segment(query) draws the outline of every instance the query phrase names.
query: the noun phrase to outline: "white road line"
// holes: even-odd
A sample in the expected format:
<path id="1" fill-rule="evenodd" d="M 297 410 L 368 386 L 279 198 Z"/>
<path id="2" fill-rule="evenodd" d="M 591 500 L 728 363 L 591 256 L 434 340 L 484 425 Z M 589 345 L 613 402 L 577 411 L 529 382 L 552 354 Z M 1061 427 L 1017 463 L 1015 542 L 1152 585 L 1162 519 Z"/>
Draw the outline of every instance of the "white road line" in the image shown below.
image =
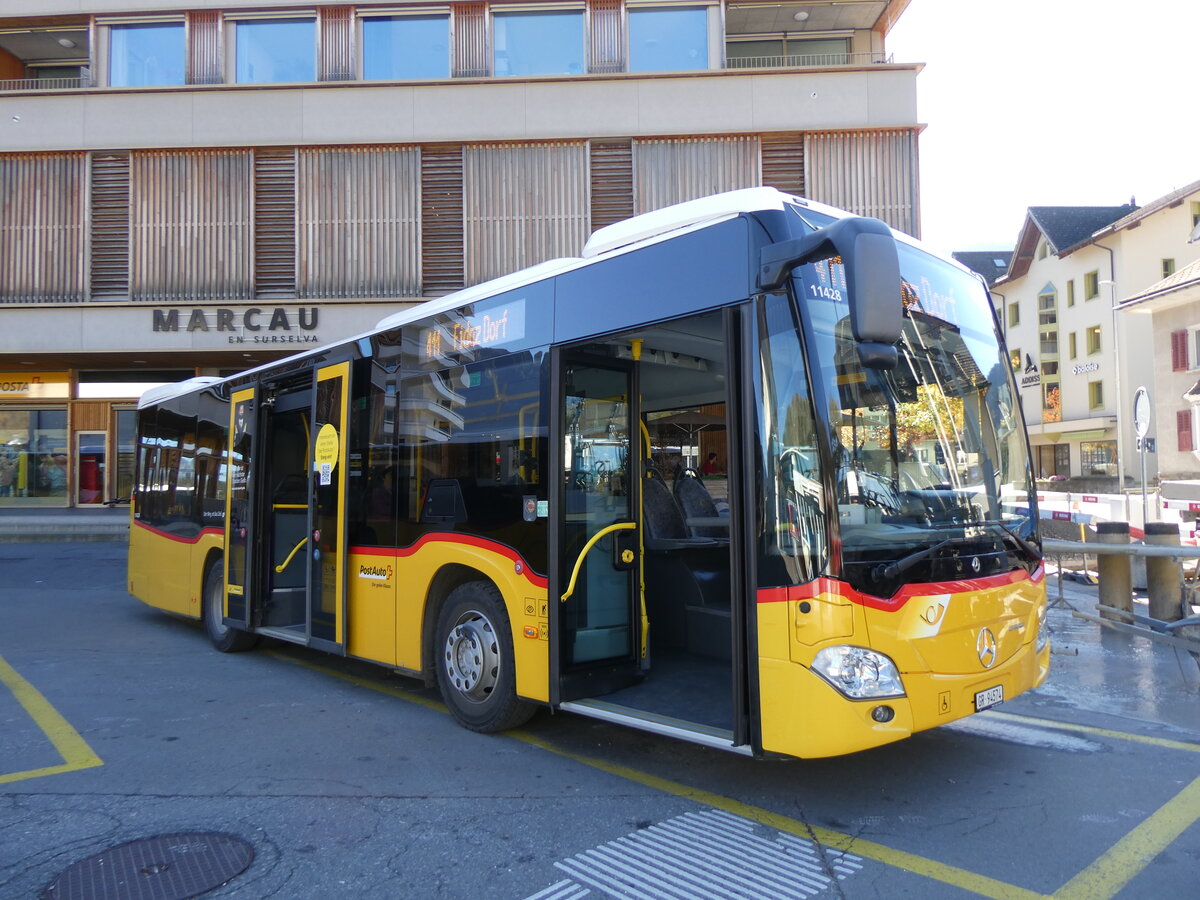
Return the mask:
<path id="1" fill-rule="evenodd" d="M 556 868 L 570 876 L 526 900 L 573 900 L 584 895 L 569 893 L 570 889 L 594 890 L 605 897 L 626 900 L 802 900 L 827 891 L 832 884 L 862 870 L 862 859 L 851 854 L 821 847 L 801 837 L 765 830 L 754 822 L 723 811 L 707 810 L 688 813 L 627 835 L 553 864 Z"/>
<path id="2" fill-rule="evenodd" d="M 983 713 L 941 726 L 942 728 L 976 736 L 1027 746 L 1077 753 L 1094 753 L 1104 750 L 1103 745 L 1094 741 L 1045 728 L 1016 723 Z"/>

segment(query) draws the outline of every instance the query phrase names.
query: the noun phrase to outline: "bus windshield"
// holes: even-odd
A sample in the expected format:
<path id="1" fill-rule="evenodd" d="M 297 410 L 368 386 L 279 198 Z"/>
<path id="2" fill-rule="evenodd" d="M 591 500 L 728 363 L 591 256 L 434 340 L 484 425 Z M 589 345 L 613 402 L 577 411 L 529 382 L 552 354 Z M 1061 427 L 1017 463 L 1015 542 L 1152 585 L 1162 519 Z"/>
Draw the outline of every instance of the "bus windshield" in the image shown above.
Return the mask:
<path id="1" fill-rule="evenodd" d="M 1026 442 L 1009 365 L 999 342 L 986 293 L 977 279 L 902 242 L 899 246 L 904 312 L 898 364 L 893 371 L 863 367 L 851 331 L 843 271 L 838 261 L 821 262 L 798 270 L 799 307 L 810 322 L 810 355 L 826 393 L 841 549 L 841 575 L 856 587 L 889 596 L 904 582 L 949 580 L 996 574 L 1034 565 L 1031 479 Z"/>

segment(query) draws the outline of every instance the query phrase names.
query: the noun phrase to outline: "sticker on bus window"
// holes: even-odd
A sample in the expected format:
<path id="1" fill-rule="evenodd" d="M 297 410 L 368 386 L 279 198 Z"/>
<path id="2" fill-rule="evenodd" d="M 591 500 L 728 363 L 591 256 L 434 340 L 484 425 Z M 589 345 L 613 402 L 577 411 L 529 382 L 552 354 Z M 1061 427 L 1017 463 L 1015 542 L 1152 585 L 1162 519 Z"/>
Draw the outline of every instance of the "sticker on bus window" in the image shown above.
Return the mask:
<path id="1" fill-rule="evenodd" d="M 334 425 L 329 423 L 322 425 L 318 433 L 314 449 L 314 462 L 319 466 L 328 465 L 330 471 L 336 466 L 339 454 L 339 442 L 338 433 Z M 322 481 L 323 485 L 330 482 Z"/>

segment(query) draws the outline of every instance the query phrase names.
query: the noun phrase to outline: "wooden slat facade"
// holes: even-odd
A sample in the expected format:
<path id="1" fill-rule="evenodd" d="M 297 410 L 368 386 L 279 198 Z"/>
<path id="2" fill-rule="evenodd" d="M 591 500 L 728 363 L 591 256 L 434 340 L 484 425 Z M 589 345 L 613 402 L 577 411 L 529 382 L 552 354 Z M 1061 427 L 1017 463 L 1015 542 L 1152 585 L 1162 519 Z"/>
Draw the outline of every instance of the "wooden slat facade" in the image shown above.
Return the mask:
<path id="1" fill-rule="evenodd" d="M 632 145 L 631 140 L 609 141 L 592 140 L 590 144 L 591 214 L 591 230 L 596 229 L 631 217 L 634 213 L 633 168 Z"/>
<path id="2" fill-rule="evenodd" d="M 258 149 L 254 156 L 254 291 L 256 299 L 288 299 L 296 297 L 296 163 L 294 149 Z"/>
<path id="3" fill-rule="evenodd" d="M 463 175 L 463 150 L 460 144 L 428 145 L 421 148 L 421 281 L 423 296 L 440 296 L 464 287 Z"/>
<path id="4" fill-rule="evenodd" d="M 93 299 L 123 299 L 129 296 L 130 210 L 130 162 L 128 153 L 96 153 L 91 156 L 90 294 Z"/>

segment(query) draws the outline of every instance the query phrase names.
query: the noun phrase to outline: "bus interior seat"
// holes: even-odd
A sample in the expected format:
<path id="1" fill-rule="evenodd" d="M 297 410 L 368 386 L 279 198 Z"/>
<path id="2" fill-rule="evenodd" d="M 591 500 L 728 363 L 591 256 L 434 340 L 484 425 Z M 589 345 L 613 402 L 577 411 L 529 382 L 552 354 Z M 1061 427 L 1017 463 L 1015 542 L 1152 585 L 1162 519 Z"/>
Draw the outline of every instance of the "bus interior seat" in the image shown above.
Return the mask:
<path id="1" fill-rule="evenodd" d="M 670 490 L 657 472 L 648 469 L 650 473 L 643 481 L 643 513 L 645 532 L 645 561 L 646 597 L 653 633 L 663 645 L 704 656 L 730 659 L 730 574 L 727 542 L 689 536 L 683 516 Z"/>
<path id="2" fill-rule="evenodd" d="M 694 470 L 687 469 L 675 481 L 674 495 L 686 523 L 693 519 L 715 519 L 720 518 L 717 506 L 707 488 Z M 728 539 L 729 531 L 727 522 L 722 525 L 703 524 L 699 525 L 686 524 L 691 536 L 724 539 Z"/>

